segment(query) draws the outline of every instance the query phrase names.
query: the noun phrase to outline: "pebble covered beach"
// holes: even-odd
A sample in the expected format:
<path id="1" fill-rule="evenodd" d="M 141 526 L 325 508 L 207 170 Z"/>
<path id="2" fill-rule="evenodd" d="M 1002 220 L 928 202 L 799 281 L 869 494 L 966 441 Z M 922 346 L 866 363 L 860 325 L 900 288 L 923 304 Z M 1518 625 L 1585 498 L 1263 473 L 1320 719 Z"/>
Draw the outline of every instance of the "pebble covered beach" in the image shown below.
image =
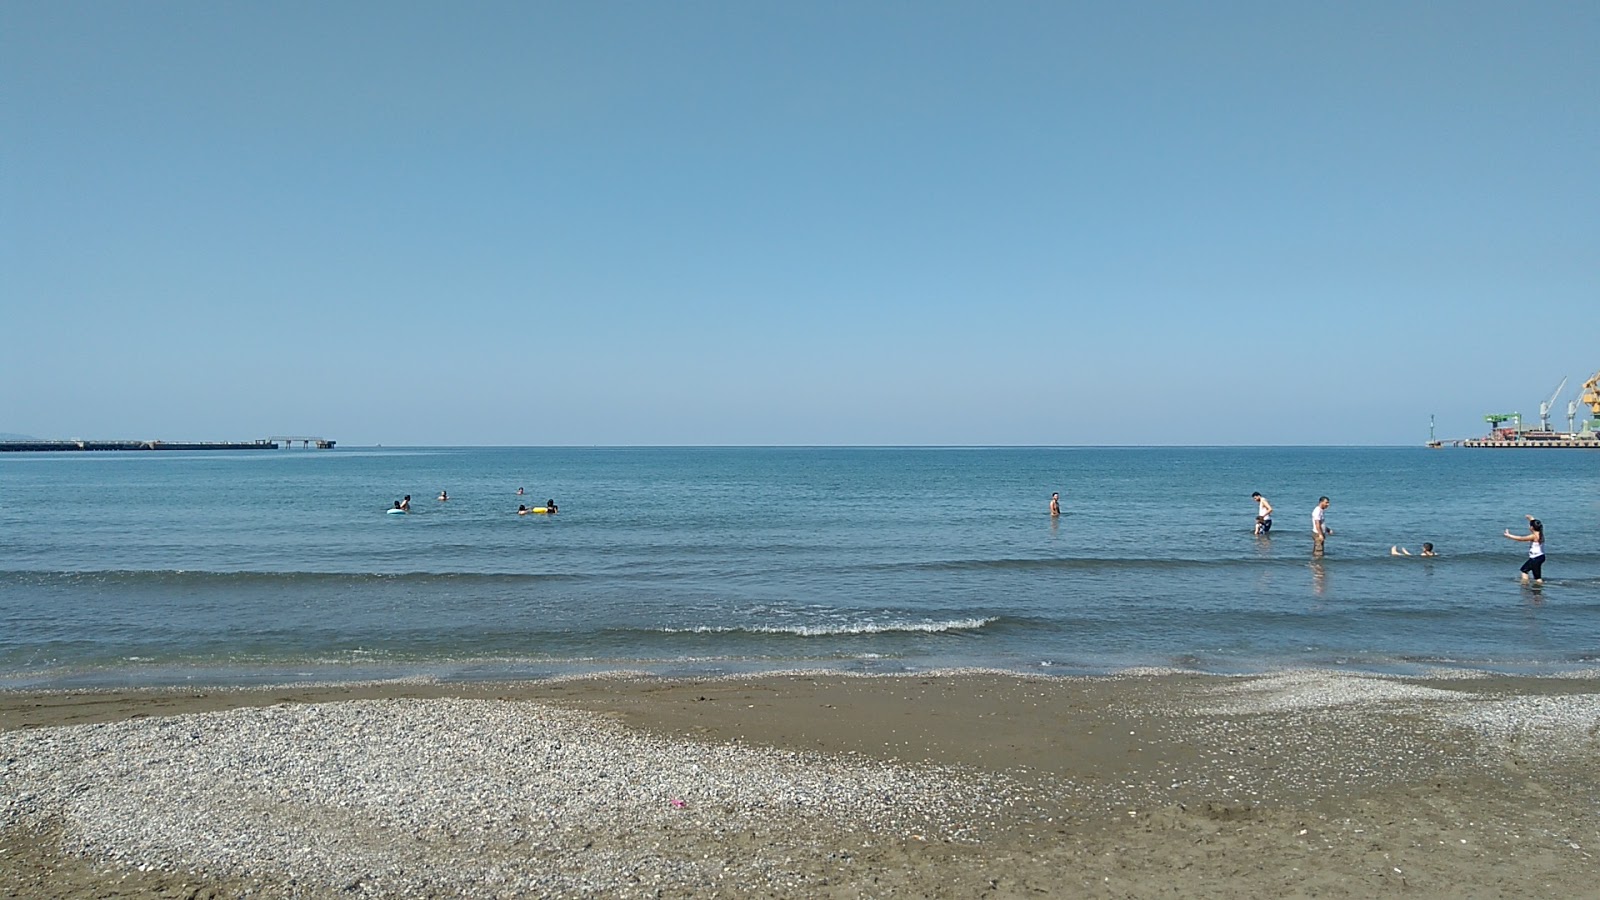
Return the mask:
<path id="1" fill-rule="evenodd" d="M 682 682 L 627 678 L 475 687 L 378 685 L 347 698 L 348 688 L 235 692 L 197 708 L 171 693 L 6 695 L 0 745 L 1 888 L 38 896 L 237 896 L 1026 896 L 1039 891 L 1201 896 L 1255 891 L 1365 897 L 1392 883 L 1424 896 L 1514 896 L 1534 879 L 1569 896 L 1594 896 L 1585 875 L 1600 844 L 1600 799 L 1591 763 L 1600 744 L 1600 679 L 1418 679 L 1298 672 L 1238 679 L 1147 674 L 1085 679 L 1039 679 L 978 672 L 916 677 L 787 676 Z"/>

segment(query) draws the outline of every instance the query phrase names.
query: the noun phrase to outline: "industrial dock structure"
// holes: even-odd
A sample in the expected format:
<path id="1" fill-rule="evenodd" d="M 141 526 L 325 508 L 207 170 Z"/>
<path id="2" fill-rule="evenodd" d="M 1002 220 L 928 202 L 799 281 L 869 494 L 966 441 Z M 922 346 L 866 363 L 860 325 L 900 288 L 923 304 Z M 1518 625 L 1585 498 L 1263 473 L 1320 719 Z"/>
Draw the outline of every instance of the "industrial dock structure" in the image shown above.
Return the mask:
<path id="1" fill-rule="evenodd" d="M 1567 404 L 1567 431 L 1557 431 L 1551 428 L 1550 417 L 1568 380 L 1564 378 L 1547 401 L 1540 404 L 1538 428 L 1523 428 L 1521 414 L 1516 412 L 1485 415 L 1485 420 L 1492 427 L 1486 437 L 1453 441 L 1455 446 L 1490 449 L 1600 449 L 1600 406 L 1600 372 L 1596 372 L 1582 387 L 1579 394 Z M 1442 446 L 1442 442 L 1430 437 L 1429 447 Z M 1579 415 L 1585 416 L 1580 424 Z"/>
<path id="2" fill-rule="evenodd" d="M 298 443 L 304 448 L 333 449 L 336 441 L 317 437 L 287 437 L 283 438 L 269 438 L 245 442 L 184 442 L 121 440 L 103 440 L 0 441 L 0 452 L 107 451 L 190 451 L 276 450 L 282 447 L 291 447 Z"/>

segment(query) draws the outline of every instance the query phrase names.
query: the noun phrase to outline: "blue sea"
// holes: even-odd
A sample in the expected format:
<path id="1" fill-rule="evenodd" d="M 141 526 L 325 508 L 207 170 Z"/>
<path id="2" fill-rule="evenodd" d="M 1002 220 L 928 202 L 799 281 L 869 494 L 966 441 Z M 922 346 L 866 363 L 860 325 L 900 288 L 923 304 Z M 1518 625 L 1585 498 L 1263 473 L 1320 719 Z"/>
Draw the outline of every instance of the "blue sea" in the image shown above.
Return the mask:
<path id="1" fill-rule="evenodd" d="M 1401 448 L 732 448 L 724 449 L 342 448 L 325 451 L 0 453 L 0 687 L 33 688 L 339 681 L 421 676 L 460 680 L 533 678 L 616 670 L 692 675 L 812 669 L 889 673 L 969 666 L 1079 675 L 1147 666 L 1230 673 L 1313 666 L 1400 673 L 1445 666 L 1517 673 L 1566 671 L 1600 664 L 1600 453 Z M 1504 540 L 1502 530 L 1525 531 L 1525 512 L 1543 519 L 1547 534 L 1546 585 L 1536 590 L 1517 581 L 1527 545 Z M 1323 558 L 1313 559 L 1309 513 L 1325 493 L 1333 532 Z M 1252 491 L 1263 492 L 1277 509 L 1271 537 L 1254 537 Z M 1395 544 L 1417 553 L 1425 540 L 1437 545 L 1437 559 L 1391 557 Z M 551 497 L 561 508 L 556 516 L 516 516 Z M 384 511 L 408 493 L 415 511 L 401 517 Z M 1052 491 L 1064 499 L 1059 521 L 1047 514 Z"/>

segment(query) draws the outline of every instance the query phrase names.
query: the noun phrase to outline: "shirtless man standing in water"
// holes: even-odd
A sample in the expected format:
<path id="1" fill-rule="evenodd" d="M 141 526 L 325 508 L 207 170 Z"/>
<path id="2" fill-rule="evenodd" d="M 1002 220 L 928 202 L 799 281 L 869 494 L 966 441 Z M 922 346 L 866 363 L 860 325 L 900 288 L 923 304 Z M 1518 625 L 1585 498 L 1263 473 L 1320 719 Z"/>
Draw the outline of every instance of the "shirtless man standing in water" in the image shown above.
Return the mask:
<path id="1" fill-rule="evenodd" d="M 1053 518 L 1061 515 L 1059 500 L 1059 492 L 1053 493 L 1049 505 L 1050 513 Z"/>

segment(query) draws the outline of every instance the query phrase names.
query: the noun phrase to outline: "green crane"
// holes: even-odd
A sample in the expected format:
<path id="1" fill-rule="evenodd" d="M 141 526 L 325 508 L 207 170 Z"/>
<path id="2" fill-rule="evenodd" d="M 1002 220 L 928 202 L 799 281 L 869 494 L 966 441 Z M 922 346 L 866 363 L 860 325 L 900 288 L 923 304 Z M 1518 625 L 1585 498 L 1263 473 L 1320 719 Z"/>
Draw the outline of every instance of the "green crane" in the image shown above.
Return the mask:
<path id="1" fill-rule="evenodd" d="M 1512 431 L 1520 431 L 1520 413 L 1512 413 L 1510 414 L 1490 414 L 1485 416 L 1485 421 L 1489 423 L 1493 429 L 1498 429 L 1504 422 L 1509 421 L 1513 422 Z"/>

